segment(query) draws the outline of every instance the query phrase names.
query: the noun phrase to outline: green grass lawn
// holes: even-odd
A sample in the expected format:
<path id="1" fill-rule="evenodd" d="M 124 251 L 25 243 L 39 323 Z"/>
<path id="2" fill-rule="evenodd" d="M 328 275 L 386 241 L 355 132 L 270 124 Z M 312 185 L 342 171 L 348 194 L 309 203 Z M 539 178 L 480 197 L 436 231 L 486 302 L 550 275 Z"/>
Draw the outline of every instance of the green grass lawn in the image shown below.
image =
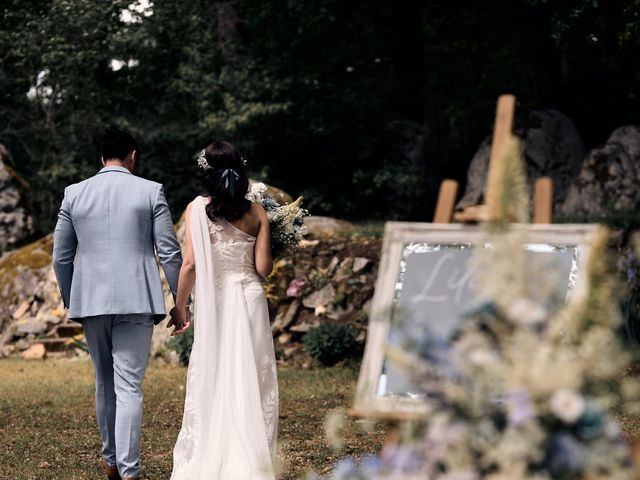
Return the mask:
<path id="1" fill-rule="evenodd" d="M 33 480 L 31 479 L 102 479 L 98 464 L 100 445 L 94 410 L 92 368 L 88 359 L 38 361 L 0 360 L 0 479 Z M 332 450 L 325 439 L 323 424 L 326 413 L 331 410 L 347 408 L 351 401 L 357 376 L 357 368 L 343 367 L 309 369 L 280 368 L 279 375 L 281 401 L 280 412 L 279 458 L 282 470 L 278 478 L 285 480 L 303 478 L 309 470 L 326 474 L 337 457 L 344 455 L 357 455 L 380 450 L 384 427 L 378 424 L 367 434 L 355 420 L 347 420 L 343 429 L 344 446 L 340 452 Z M 144 479 L 151 480 L 168 479 L 171 471 L 173 446 L 181 423 L 186 368 L 154 364 L 149 367 L 145 381 L 145 408 L 141 458 Z"/>

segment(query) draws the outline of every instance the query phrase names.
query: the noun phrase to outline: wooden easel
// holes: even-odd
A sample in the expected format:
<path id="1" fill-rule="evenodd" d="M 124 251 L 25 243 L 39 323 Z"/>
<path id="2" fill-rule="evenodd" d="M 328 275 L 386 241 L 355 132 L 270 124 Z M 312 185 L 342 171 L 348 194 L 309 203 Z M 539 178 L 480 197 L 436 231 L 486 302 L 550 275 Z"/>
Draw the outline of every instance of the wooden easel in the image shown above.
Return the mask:
<path id="1" fill-rule="evenodd" d="M 492 142 L 490 158 L 488 167 L 486 191 L 492 190 L 491 179 L 495 177 L 492 173 L 504 159 L 504 151 L 507 141 L 512 134 L 516 100 L 513 95 L 501 95 L 498 100 Z M 473 223 L 483 220 L 487 220 L 487 210 L 486 205 L 467 206 L 463 211 L 454 213 L 455 203 L 458 190 L 458 182 L 449 179 L 443 181 L 440 188 L 433 223 L 449 223 L 453 220 L 463 223 Z M 533 213 L 532 224 L 552 224 L 553 192 L 552 178 L 547 177 L 541 177 L 536 180 L 534 190 Z"/>
<path id="2" fill-rule="evenodd" d="M 504 150 L 512 133 L 515 109 L 515 97 L 511 95 L 502 95 L 498 100 L 487 178 L 486 191 L 491 191 L 492 170 L 500 167 L 498 163 L 504 161 Z M 454 220 L 463 223 L 475 223 L 482 220 L 487 220 L 487 205 L 480 205 L 468 207 L 461 212 L 454 212 L 459 186 L 456 180 L 446 179 L 441 184 L 434 216 L 433 223 L 444 224 L 450 223 Z M 385 439 L 385 445 L 398 443 L 400 436 L 399 423 L 407 421 L 414 421 L 420 419 L 416 415 L 405 412 L 383 412 L 348 409 L 345 413 L 354 418 L 387 421 L 388 428 Z M 541 177 L 535 181 L 533 209 L 533 223 L 542 224 L 548 224 L 552 222 L 553 189 L 551 179 L 547 177 Z"/>

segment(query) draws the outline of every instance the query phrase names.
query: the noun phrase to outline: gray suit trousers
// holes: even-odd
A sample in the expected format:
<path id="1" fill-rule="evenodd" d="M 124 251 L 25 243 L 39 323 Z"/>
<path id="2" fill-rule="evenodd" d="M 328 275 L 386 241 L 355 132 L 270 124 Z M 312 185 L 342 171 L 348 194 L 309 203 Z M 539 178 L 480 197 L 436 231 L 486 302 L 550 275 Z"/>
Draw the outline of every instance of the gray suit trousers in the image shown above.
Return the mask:
<path id="1" fill-rule="evenodd" d="M 139 455 L 143 399 L 142 384 L 148 360 L 154 324 L 153 316 L 145 314 L 122 314 L 118 315 L 105 315 L 83 318 L 82 322 L 86 339 L 94 367 L 96 391 L 96 413 L 103 446 L 102 452 L 104 460 L 111 466 L 116 465 L 122 477 L 139 477 Z"/>

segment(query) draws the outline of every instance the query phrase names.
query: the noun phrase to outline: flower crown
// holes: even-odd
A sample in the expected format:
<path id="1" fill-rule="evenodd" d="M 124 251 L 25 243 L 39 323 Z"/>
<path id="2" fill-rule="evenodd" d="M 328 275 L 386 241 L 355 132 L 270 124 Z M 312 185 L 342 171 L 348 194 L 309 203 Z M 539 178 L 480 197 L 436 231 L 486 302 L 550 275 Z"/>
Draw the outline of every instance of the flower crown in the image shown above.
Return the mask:
<path id="1" fill-rule="evenodd" d="M 205 155 L 207 150 L 203 149 L 197 158 L 197 162 L 199 167 L 204 170 L 212 169 L 213 168 L 208 162 Z M 241 161 L 244 166 L 246 166 L 247 162 L 243 157 L 241 157 Z"/>
<path id="2" fill-rule="evenodd" d="M 197 159 L 198 166 L 204 170 L 212 169 L 213 167 L 210 166 L 207 161 L 205 155 L 206 151 L 203 149 L 200 153 Z"/>

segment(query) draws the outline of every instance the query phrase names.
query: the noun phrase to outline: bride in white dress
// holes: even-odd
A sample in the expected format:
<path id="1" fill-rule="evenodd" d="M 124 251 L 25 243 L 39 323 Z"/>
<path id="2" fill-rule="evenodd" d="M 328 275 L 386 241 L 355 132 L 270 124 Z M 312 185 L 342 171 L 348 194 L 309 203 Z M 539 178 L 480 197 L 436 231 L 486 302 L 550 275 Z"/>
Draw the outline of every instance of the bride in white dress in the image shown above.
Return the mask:
<path id="1" fill-rule="evenodd" d="M 272 270 L 269 223 L 264 208 L 245 199 L 248 188 L 243 159 L 233 145 L 226 142 L 213 142 L 197 159 L 203 171 L 203 182 L 207 194 L 196 198 L 188 207 L 186 216 L 184 264 L 181 271 L 174 315 L 178 318 L 189 318 L 186 312 L 189 295 L 193 292 L 194 312 L 194 340 L 188 370 L 183 422 L 174 450 L 173 480 L 274 480 L 278 415 L 278 390 L 274 349 L 265 294 L 263 289 L 264 279 Z"/>

